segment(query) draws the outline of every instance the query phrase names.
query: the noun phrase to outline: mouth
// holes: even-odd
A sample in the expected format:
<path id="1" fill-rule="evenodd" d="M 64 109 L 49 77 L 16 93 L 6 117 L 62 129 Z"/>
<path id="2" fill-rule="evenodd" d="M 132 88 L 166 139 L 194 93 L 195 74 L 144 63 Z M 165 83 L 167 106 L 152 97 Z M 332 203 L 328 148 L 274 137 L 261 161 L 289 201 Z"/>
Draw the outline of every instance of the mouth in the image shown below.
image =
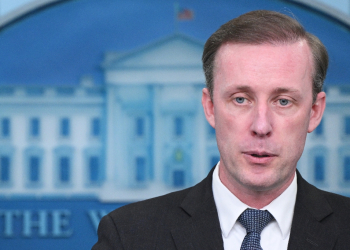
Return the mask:
<path id="1" fill-rule="evenodd" d="M 260 154 L 255 153 L 251 154 L 248 154 L 254 157 L 261 158 L 267 157 L 271 157 L 271 155 L 269 154 Z"/>
<path id="2" fill-rule="evenodd" d="M 272 161 L 277 155 L 269 152 L 263 151 L 249 151 L 247 152 L 243 152 L 243 153 L 247 158 L 249 162 L 259 164 L 266 164 Z"/>

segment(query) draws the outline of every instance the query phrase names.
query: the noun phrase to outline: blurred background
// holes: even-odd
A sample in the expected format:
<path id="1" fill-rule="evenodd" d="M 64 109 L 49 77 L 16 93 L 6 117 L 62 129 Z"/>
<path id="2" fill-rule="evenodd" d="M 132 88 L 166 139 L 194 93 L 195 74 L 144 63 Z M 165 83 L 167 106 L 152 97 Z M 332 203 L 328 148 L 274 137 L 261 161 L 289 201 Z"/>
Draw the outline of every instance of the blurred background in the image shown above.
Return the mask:
<path id="1" fill-rule="evenodd" d="M 317 5 L 322 4 L 328 7 L 336 9 L 338 11 L 349 15 L 350 11 L 350 1 L 348 0 L 334 0 L 330 1 L 326 0 L 315 0 L 307 1 L 309 0 L 306 0 L 302 1 L 295 1 L 298 2 L 303 2 L 309 5 Z M 46 1 L 28 0 L 0 0 L 0 14 L 3 15 L 7 14 L 12 11 L 20 9 L 24 6 L 30 4 L 34 2 L 44 2 Z"/>
<path id="2" fill-rule="evenodd" d="M 201 55 L 205 41 L 220 25 L 237 16 L 254 9 L 266 9 L 278 11 L 294 17 L 302 23 L 308 31 L 318 36 L 326 46 L 330 55 L 330 65 L 324 89 L 327 94 L 327 107 L 321 123 L 313 133 L 309 134 L 303 155 L 298 164 L 299 172 L 311 183 L 323 189 L 350 197 L 350 1 L 272 0 L 190 0 L 186 1 L 152 0 L 0 0 L 0 245 L 2 249 L 89 249 L 97 239 L 96 231 L 100 218 L 111 210 L 128 203 L 164 194 L 191 186 L 202 180 L 219 159 L 214 130 L 206 122 L 201 105 L 201 91 L 205 82 L 201 67 Z"/>

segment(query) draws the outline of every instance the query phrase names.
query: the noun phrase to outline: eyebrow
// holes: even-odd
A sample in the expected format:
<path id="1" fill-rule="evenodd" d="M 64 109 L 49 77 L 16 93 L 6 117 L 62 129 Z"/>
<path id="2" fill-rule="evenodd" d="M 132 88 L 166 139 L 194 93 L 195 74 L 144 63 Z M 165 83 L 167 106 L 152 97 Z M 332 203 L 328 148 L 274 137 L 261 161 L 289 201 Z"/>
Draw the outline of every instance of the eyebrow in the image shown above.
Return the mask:
<path id="1" fill-rule="evenodd" d="M 291 93 L 295 93 L 300 94 L 300 92 L 299 90 L 294 88 L 278 87 L 273 92 L 274 94 Z M 254 92 L 254 89 L 251 87 L 247 85 L 241 85 L 239 86 L 234 87 L 239 91 L 246 92 Z"/>
<path id="2" fill-rule="evenodd" d="M 300 92 L 296 89 L 292 88 L 279 87 L 274 90 L 274 93 L 278 94 L 281 93 L 293 92 L 295 93 Z M 236 89 L 240 91 L 250 92 L 254 92 L 252 88 L 250 86 L 246 85 L 240 85 L 242 86 L 237 86 Z"/>
<path id="3" fill-rule="evenodd" d="M 278 94 L 283 93 L 296 93 L 300 92 L 298 90 L 293 88 L 289 88 L 279 87 L 280 88 L 276 88 L 274 91 L 274 93 Z"/>
<path id="4" fill-rule="evenodd" d="M 279 87 L 275 89 L 274 88 L 273 93 L 276 95 L 286 93 L 293 93 L 297 95 L 299 97 L 301 97 L 301 94 L 299 90 L 294 88 L 283 87 Z M 235 87 L 238 91 L 249 93 L 254 93 L 254 89 L 251 86 L 247 85 L 240 85 Z"/>
<path id="5" fill-rule="evenodd" d="M 240 91 L 249 92 L 253 92 L 252 88 L 250 86 L 244 85 L 240 85 L 242 86 L 237 86 L 236 89 Z"/>

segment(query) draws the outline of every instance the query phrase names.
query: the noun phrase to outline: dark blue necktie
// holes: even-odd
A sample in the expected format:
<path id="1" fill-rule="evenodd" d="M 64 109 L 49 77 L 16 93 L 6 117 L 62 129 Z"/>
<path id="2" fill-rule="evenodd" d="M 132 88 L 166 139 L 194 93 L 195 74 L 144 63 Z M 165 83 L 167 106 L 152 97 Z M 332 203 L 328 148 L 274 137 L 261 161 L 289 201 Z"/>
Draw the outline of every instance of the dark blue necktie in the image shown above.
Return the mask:
<path id="1" fill-rule="evenodd" d="M 238 220 L 246 229 L 247 233 L 242 243 L 240 250 L 263 250 L 260 244 L 260 236 L 261 232 L 266 226 L 273 218 L 273 216 L 266 210 L 247 209 L 239 216 Z"/>

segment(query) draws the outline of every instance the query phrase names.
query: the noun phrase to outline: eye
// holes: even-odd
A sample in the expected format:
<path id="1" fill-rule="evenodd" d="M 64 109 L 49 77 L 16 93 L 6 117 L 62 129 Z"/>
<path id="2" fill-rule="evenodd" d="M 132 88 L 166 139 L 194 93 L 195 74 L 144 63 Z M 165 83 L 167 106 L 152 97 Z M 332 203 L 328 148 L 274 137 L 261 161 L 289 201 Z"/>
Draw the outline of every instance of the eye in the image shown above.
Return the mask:
<path id="1" fill-rule="evenodd" d="M 240 104 L 244 103 L 245 99 L 244 97 L 237 97 L 236 96 L 235 101 Z"/>
<path id="2" fill-rule="evenodd" d="M 289 100 L 285 99 L 279 99 L 279 101 L 278 99 L 279 103 L 281 106 L 285 106 L 289 104 Z"/>

